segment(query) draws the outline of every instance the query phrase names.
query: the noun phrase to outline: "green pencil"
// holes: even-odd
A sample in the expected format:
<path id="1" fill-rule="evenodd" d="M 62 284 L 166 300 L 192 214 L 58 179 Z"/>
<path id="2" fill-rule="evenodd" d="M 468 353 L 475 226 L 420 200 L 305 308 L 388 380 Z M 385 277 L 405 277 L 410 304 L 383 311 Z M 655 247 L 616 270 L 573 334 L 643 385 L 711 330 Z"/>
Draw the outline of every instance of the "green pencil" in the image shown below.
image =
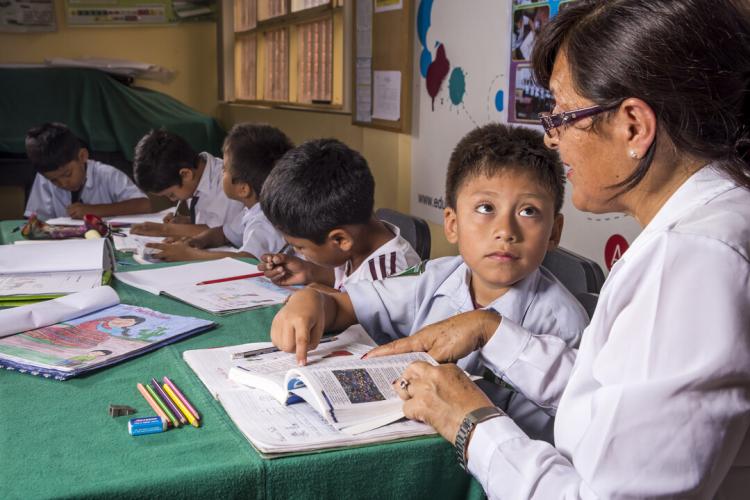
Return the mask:
<path id="1" fill-rule="evenodd" d="M 180 423 L 177 419 L 161 399 L 155 392 L 154 389 L 147 384 L 144 385 L 144 386 L 160 408 L 163 410 L 170 420 L 175 428 L 180 427 Z"/>

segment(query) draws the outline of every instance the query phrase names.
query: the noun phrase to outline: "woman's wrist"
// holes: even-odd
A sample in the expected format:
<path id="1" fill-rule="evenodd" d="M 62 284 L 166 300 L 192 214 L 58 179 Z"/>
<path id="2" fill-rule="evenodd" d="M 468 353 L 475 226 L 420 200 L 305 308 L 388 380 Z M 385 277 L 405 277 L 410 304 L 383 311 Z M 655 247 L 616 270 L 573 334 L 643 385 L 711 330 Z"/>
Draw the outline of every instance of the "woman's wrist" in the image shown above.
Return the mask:
<path id="1" fill-rule="evenodd" d="M 480 423 L 490 419 L 507 415 L 503 411 L 494 406 L 488 406 L 475 409 L 467 413 L 464 417 L 457 432 L 454 440 L 454 444 L 457 460 L 462 469 L 467 470 L 468 458 L 468 450 L 471 438 L 477 425 Z"/>
<path id="2" fill-rule="evenodd" d="M 498 312 L 492 309 L 486 309 L 481 311 L 482 314 L 480 322 L 479 339 L 478 349 L 484 347 L 494 335 L 501 323 L 502 317 Z"/>

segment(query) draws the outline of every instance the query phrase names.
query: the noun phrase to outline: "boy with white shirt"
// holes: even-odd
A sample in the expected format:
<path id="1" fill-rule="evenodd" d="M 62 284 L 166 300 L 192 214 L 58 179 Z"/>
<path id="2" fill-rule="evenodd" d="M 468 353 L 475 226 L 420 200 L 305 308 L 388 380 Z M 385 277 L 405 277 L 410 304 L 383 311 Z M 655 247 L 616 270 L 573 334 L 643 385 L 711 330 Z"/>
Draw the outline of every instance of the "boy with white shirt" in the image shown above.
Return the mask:
<path id="1" fill-rule="evenodd" d="M 270 223 L 264 214 L 258 201 L 264 182 L 276 163 L 293 145 L 287 136 L 280 130 L 269 125 L 246 123 L 236 125 L 231 129 L 224 142 L 223 149 L 223 189 L 228 198 L 241 202 L 245 206 L 237 220 L 207 230 L 188 240 L 171 243 L 152 243 L 147 245 L 162 251 L 152 255 L 163 260 L 172 261 L 219 259 L 227 256 L 257 258 L 264 254 L 280 252 L 286 245 L 283 235 Z M 231 244 L 239 248 L 238 252 L 211 251 L 206 249 L 223 246 Z"/>
<path id="2" fill-rule="evenodd" d="M 126 174 L 112 166 L 89 159 L 89 151 L 65 124 L 59 123 L 45 123 L 28 131 L 25 141 L 27 156 L 37 172 L 24 213 L 27 218 L 34 213 L 43 220 L 67 216 L 78 219 L 87 214 L 93 214 L 101 217 L 152 212 L 150 200 L 130 179 Z"/>
<path id="3" fill-rule="evenodd" d="M 424 327 L 474 309 L 491 309 L 537 333 L 556 335 L 572 346 L 576 346 L 589 319 L 582 305 L 541 264 L 547 251 L 555 248 L 559 242 L 563 223 L 562 208 L 564 187 L 563 169 L 557 154 L 544 146 L 542 134 L 532 130 L 491 124 L 476 129 L 465 136 L 454 149 L 447 172 L 444 226 L 447 240 L 458 245 L 460 256 L 433 259 L 403 275 L 380 281 L 355 283 L 347 286 L 346 293 L 327 296 L 310 289 L 295 293 L 274 319 L 271 332 L 274 344 L 286 351 L 296 351 L 298 360 L 304 363 L 307 349 L 316 347 L 324 330 L 341 329 L 359 322 L 377 343 L 383 343 L 413 334 Z M 492 384 L 484 387 L 495 404 L 504 408 L 530 436 L 552 441 L 553 417 L 505 385 Z M 475 375 L 483 375 L 485 371 L 477 352 L 457 361 L 460 367 Z"/>
<path id="4" fill-rule="evenodd" d="M 339 291 L 355 281 L 381 279 L 417 264 L 420 260 L 413 248 L 400 234 L 398 227 L 373 218 L 374 180 L 366 161 L 360 154 L 335 139 L 320 139 L 307 142 L 287 153 L 278 163 L 267 179 L 261 194 L 261 206 L 268 219 L 282 232 L 285 238 L 306 260 L 284 254 L 269 254 L 262 256 L 260 267 L 273 282 L 284 285 L 316 283 Z"/>
<path id="5" fill-rule="evenodd" d="M 188 202 L 190 216 L 186 218 L 168 216 L 163 223 L 152 223 L 148 222 L 136 225 L 131 228 L 131 233 L 152 236 L 165 236 L 174 238 L 194 236 L 210 228 L 221 226 L 235 219 L 243 209 L 242 203 L 228 198 L 223 190 L 223 161 L 206 152 L 197 154 L 182 137 L 163 129 L 149 131 L 136 145 L 134 160 L 134 175 L 136 183 L 147 192 L 166 197 L 172 201 Z"/>

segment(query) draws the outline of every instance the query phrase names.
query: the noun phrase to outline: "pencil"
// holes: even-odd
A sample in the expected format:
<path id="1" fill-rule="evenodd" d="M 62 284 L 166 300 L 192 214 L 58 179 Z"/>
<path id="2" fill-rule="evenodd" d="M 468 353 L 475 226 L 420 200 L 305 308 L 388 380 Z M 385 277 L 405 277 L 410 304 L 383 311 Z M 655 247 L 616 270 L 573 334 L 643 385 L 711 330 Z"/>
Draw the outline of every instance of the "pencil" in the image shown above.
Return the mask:
<path id="1" fill-rule="evenodd" d="M 153 399 L 144 386 L 140 382 L 137 385 L 138 390 L 149 405 L 156 413 L 159 416 L 169 423 L 171 426 L 171 420 L 167 416 L 165 412 L 161 409 Z"/>
<path id="2" fill-rule="evenodd" d="M 186 424 L 188 421 L 182 414 L 163 390 L 158 382 L 155 378 L 151 378 L 151 385 L 155 392 L 162 400 L 166 406 L 175 416 L 181 424 Z"/>
<path id="3" fill-rule="evenodd" d="M 171 398 L 174 403 L 192 425 L 197 428 L 200 425 L 193 415 L 185 406 L 182 402 L 175 394 L 169 386 L 166 383 L 161 386 L 170 399 Z"/>
<path id="4" fill-rule="evenodd" d="M 180 399 L 189 411 L 192 413 L 196 420 L 200 421 L 201 417 L 195 408 L 191 404 L 187 398 L 179 389 L 168 377 L 164 376 L 163 378 L 163 382 L 170 386 L 172 390 Z"/>
<path id="5" fill-rule="evenodd" d="M 225 282 L 263 276 L 265 274 L 262 272 L 253 273 L 249 274 L 235 276 L 208 280 L 196 283 L 196 285 L 205 285 Z"/>
<path id="6" fill-rule="evenodd" d="M 170 421 L 174 427 L 180 427 L 180 423 L 167 407 L 163 401 L 158 397 L 154 390 L 150 385 L 146 385 L 145 387 L 148 392 L 154 400 L 165 413 Z"/>

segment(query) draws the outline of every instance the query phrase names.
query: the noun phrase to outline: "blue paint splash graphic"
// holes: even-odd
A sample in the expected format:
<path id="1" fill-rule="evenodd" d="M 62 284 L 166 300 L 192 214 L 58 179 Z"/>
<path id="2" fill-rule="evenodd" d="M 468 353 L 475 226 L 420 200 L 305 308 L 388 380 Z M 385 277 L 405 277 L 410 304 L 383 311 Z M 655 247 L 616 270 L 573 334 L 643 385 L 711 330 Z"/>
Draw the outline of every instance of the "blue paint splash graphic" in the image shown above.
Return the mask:
<path id="1" fill-rule="evenodd" d="M 420 57 L 420 72 L 423 78 L 426 78 L 428 69 L 432 61 L 432 55 L 427 47 L 427 33 L 431 25 L 431 13 L 433 4 L 433 0 L 421 0 L 419 6 L 417 16 L 417 29 L 418 37 L 423 48 Z"/>
<path id="2" fill-rule="evenodd" d="M 450 100 L 453 105 L 459 105 L 463 100 L 465 93 L 466 86 L 465 75 L 463 71 L 460 67 L 457 67 L 452 70 L 448 83 Z"/>

